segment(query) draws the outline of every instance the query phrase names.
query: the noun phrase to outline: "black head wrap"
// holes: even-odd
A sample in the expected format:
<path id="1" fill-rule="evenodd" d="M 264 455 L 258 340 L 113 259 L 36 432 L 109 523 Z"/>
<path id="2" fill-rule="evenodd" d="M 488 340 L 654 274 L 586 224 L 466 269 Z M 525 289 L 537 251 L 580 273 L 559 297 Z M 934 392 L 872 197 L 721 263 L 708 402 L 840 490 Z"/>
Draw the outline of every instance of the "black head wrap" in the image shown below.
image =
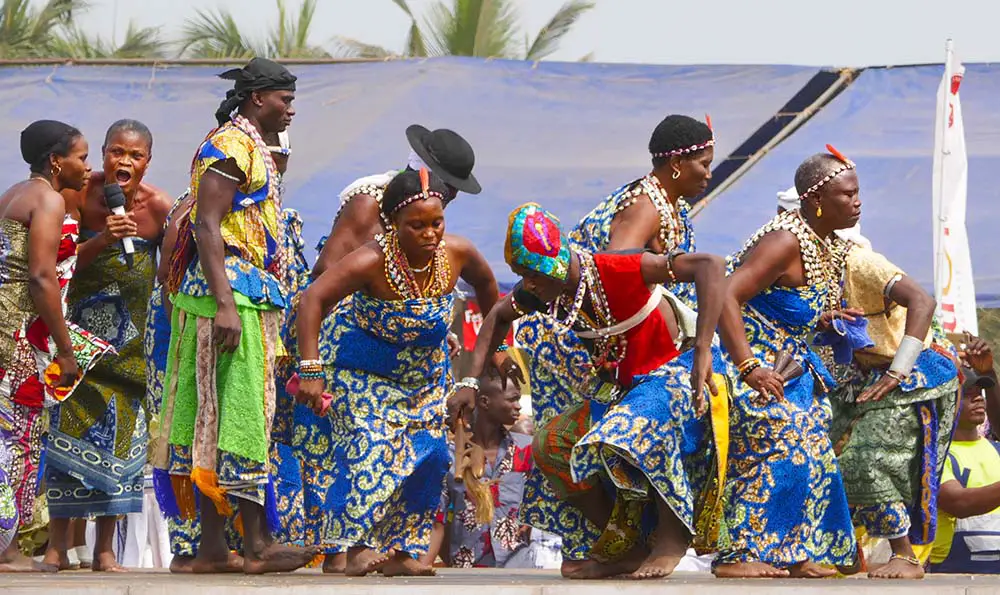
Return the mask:
<path id="1" fill-rule="evenodd" d="M 32 166 L 32 171 L 40 172 L 45 160 L 52 154 L 56 153 L 65 156 L 68 152 L 70 144 L 75 137 L 81 136 L 81 132 L 77 128 L 59 121 L 49 120 L 40 120 L 32 123 L 21 132 L 20 141 L 21 154 L 25 162 Z"/>
<path id="2" fill-rule="evenodd" d="M 218 122 L 221 125 L 230 120 L 230 114 L 248 97 L 251 92 L 261 90 L 285 90 L 294 91 L 297 78 L 285 67 L 273 61 L 263 58 L 253 58 L 244 68 L 232 69 L 220 74 L 219 78 L 235 81 L 234 88 L 229 91 L 217 110 L 215 115 Z"/>

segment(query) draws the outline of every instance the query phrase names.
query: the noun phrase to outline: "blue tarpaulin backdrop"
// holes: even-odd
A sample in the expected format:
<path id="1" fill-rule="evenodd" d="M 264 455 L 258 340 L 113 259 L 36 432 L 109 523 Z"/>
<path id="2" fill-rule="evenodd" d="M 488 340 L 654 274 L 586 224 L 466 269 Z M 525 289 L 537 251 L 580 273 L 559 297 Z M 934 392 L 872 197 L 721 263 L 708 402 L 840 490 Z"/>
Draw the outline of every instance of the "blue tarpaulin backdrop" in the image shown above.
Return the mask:
<path id="1" fill-rule="evenodd" d="M 818 71 L 812 68 L 783 66 L 653 66 L 520 62 L 443 58 L 433 60 L 293 66 L 299 79 L 286 204 L 302 211 L 309 246 L 328 232 L 342 188 L 356 177 L 403 166 L 409 149 L 403 131 L 411 123 L 456 129 L 475 146 L 483 194 L 459 199 L 448 211 L 448 231 L 471 237 L 488 258 L 501 281 L 513 280 L 501 257 L 508 211 L 524 201 L 540 202 L 571 226 L 612 189 L 649 171 L 647 144 L 652 128 L 668 113 L 711 114 L 717 137 L 716 158 L 718 162 L 778 112 Z M 855 83 L 706 208 L 695 220 L 701 250 L 731 253 L 774 211 L 774 192 L 789 185 L 797 163 L 830 141 L 858 162 L 865 203 L 862 227 L 880 249 L 925 284 L 931 281 L 930 188 L 935 92 L 942 68 L 930 67 L 866 70 Z M 191 155 L 214 123 L 213 114 L 229 83 L 215 78 L 221 67 L 39 66 L 0 68 L 0 140 L 0 158 L 5 163 L 0 184 L 9 185 L 28 174 L 18 151 L 18 134 L 32 119 L 58 118 L 80 127 L 91 141 L 91 164 L 98 169 L 104 131 L 116 118 L 142 119 L 155 133 L 154 159 L 147 180 L 176 195 L 186 188 Z M 978 293 L 991 299 L 1000 295 L 1000 266 L 990 256 L 1000 248 L 1000 235 L 989 231 L 996 220 L 998 189 L 986 182 L 1000 146 L 995 98 L 1000 87 L 997 67 L 970 66 L 962 92 L 970 154 L 970 231 Z"/>

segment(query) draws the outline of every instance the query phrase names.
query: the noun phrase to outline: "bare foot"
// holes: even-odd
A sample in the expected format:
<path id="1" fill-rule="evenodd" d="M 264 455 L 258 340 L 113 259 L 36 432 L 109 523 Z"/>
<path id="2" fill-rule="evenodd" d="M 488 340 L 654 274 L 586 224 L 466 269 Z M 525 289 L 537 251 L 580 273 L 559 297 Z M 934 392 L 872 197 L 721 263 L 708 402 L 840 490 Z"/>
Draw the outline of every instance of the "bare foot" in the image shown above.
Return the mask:
<path id="1" fill-rule="evenodd" d="M 47 564 L 43 562 L 38 562 L 24 555 L 19 551 L 12 547 L 0 557 L 0 573 L 53 573 L 59 570 L 58 565 Z"/>
<path id="2" fill-rule="evenodd" d="M 181 570 L 174 571 L 173 562 L 171 565 L 171 572 L 201 574 L 213 574 L 240 573 L 244 571 L 244 558 L 233 552 L 227 552 L 223 555 L 221 552 L 217 555 L 207 554 L 197 556 L 193 558 L 188 558 L 189 562 L 183 566 Z"/>
<path id="3" fill-rule="evenodd" d="M 350 551 L 346 554 L 345 567 L 345 575 L 357 577 L 364 576 L 370 573 L 380 570 L 390 561 L 394 554 L 393 552 L 383 554 L 375 551 L 369 548 L 358 548 Z"/>
<path id="4" fill-rule="evenodd" d="M 382 574 L 387 577 L 404 576 L 435 576 L 436 572 L 433 567 L 425 565 L 404 552 L 399 552 L 382 566 Z"/>
<path id="5" fill-rule="evenodd" d="M 882 566 L 869 572 L 868 577 L 874 579 L 920 579 L 924 578 L 924 571 L 922 567 L 911 563 L 901 558 L 892 558 L 889 563 Z"/>
<path id="6" fill-rule="evenodd" d="M 684 556 L 687 550 L 687 540 L 684 535 L 677 533 L 661 533 L 657 538 L 653 549 L 637 569 L 625 578 L 636 580 L 647 580 L 668 577 L 674 570 Z"/>
<path id="7" fill-rule="evenodd" d="M 53 567 L 60 571 L 71 570 L 72 566 L 68 556 L 68 552 L 64 551 L 61 552 L 53 547 L 48 547 L 45 552 L 41 564 Z"/>
<path id="8" fill-rule="evenodd" d="M 721 564 L 714 567 L 712 572 L 718 578 L 783 578 L 789 576 L 789 571 L 776 568 L 768 564 L 761 562 L 745 562 L 743 563 Z"/>
<path id="9" fill-rule="evenodd" d="M 819 578 L 827 578 L 837 574 L 836 569 L 825 568 L 807 560 L 794 565 L 788 569 L 789 577 L 794 578 L 808 578 L 812 579 Z"/>
<path id="10" fill-rule="evenodd" d="M 177 574 L 188 574 L 193 573 L 193 565 L 195 558 L 192 556 L 173 555 L 169 568 L 169 572 Z"/>
<path id="11" fill-rule="evenodd" d="M 305 566 L 322 552 L 318 547 L 301 548 L 275 544 L 270 544 L 258 552 L 246 551 L 244 557 L 243 571 L 247 574 L 260 574 L 282 572 L 291 572 Z"/>
<path id="12" fill-rule="evenodd" d="M 104 572 L 123 573 L 128 571 L 118 563 L 113 552 L 105 552 L 97 553 L 95 552 L 92 564 L 92 571 L 97 572 Z"/>
<path id="13" fill-rule="evenodd" d="M 345 553 L 340 553 L 336 554 L 326 554 L 322 568 L 322 572 L 329 574 L 344 574 L 346 569 L 347 561 L 347 557 Z"/>

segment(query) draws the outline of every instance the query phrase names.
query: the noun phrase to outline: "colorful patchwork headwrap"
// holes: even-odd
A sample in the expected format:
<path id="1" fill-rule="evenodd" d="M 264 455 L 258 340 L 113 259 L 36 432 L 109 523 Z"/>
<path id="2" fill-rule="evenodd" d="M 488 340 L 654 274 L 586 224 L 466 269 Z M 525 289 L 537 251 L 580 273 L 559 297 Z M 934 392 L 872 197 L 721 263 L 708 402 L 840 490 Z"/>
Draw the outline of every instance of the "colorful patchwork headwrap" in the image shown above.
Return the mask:
<path id="1" fill-rule="evenodd" d="M 505 244 L 505 261 L 512 266 L 517 266 L 537 272 L 561 281 L 565 280 L 569 271 L 570 253 L 566 237 L 562 234 L 558 219 L 535 203 L 526 203 L 513 211 L 510 216 Z"/>

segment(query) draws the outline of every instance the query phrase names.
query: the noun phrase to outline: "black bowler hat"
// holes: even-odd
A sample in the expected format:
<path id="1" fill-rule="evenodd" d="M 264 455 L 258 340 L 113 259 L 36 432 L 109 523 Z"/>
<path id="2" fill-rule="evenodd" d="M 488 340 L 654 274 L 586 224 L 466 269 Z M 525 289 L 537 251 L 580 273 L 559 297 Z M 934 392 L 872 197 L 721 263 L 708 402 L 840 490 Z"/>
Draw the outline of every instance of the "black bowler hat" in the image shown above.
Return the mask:
<path id="1" fill-rule="evenodd" d="M 407 139 L 414 152 L 420 157 L 433 173 L 446 183 L 460 191 L 470 194 L 479 194 L 483 188 L 472 173 L 475 161 L 475 154 L 470 144 L 456 132 L 446 129 L 429 130 L 422 126 L 414 124 L 406 128 Z"/>
<path id="2" fill-rule="evenodd" d="M 997 384 L 992 377 L 980 375 L 971 368 L 963 366 L 962 370 L 964 377 L 963 388 L 963 392 L 967 392 L 973 389 L 988 389 L 992 388 Z"/>

